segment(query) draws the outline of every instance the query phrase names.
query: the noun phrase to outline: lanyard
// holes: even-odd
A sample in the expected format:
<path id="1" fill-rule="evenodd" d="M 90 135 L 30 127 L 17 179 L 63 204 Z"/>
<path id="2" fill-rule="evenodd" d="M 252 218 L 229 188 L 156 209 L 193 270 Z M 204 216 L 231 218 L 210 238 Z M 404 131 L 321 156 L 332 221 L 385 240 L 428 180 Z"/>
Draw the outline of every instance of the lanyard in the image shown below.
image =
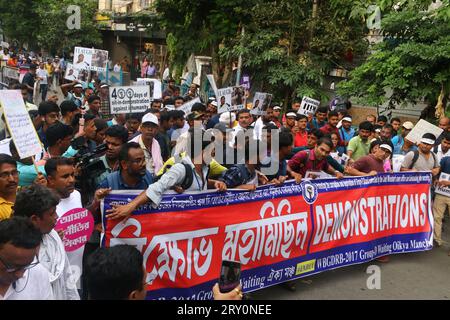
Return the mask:
<path id="1" fill-rule="evenodd" d="M 205 183 L 205 182 L 202 184 L 201 185 L 197 177 L 196 171 L 193 167 L 192 171 L 193 169 L 193 173 L 196 181 L 199 188 L 199 191 L 202 191 L 204 187 Z M 203 173 L 202 171 L 202 175 L 203 177 Z M 203 169 L 202 170 L 203 172 Z"/>

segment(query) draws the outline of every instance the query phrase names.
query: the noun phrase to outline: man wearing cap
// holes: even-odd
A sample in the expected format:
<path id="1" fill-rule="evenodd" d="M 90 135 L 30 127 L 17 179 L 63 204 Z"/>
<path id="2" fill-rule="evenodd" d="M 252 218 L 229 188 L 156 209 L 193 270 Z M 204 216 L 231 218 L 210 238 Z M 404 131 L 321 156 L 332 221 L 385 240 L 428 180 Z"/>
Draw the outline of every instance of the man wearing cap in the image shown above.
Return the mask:
<path id="1" fill-rule="evenodd" d="M 81 109 L 84 103 L 84 99 L 85 99 L 83 92 L 83 86 L 81 83 L 71 82 L 73 83 L 66 84 L 61 86 L 61 89 L 65 97 L 65 99 L 74 102 L 77 106 L 77 107 Z M 69 86 L 70 87 L 73 86 L 72 92 L 68 91 Z"/>
<path id="2" fill-rule="evenodd" d="M 273 114 L 272 121 L 278 128 L 281 128 L 282 124 L 280 121 L 280 115 L 282 108 L 279 106 L 274 106 L 273 110 Z"/>
<path id="3" fill-rule="evenodd" d="M 406 155 L 403 162 L 401 166 L 401 171 L 431 171 L 434 177 L 439 173 L 439 164 L 438 160 L 436 156 L 432 151 L 433 146 L 435 143 L 436 138 L 433 134 L 429 133 L 425 133 L 422 137 L 420 141 L 418 150 L 412 151 L 407 154 Z"/>
<path id="4" fill-rule="evenodd" d="M 158 142 L 155 138 L 158 132 L 159 127 L 159 123 L 157 118 L 153 113 L 148 113 L 143 116 L 140 132 L 141 130 L 142 134 L 138 136 L 131 141 L 139 144 L 144 151 L 146 163 L 146 168 L 152 175 L 156 175 L 163 165 L 163 162 L 161 154 L 161 150 Z"/>
<path id="5" fill-rule="evenodd" d="M 209 112 L 210 116 L 210 120 L 208 121 L 206 125 L 206 129 L 210 129 L 214 127 L 215 125 L 219 123 L 220 115 L 217 113 L 218 109 L 218 105 L 217 101 L 213 100 L 209 102 L 207 106 L 207 112 Z"/>
<path id="6" fill-rule="evenodd" d="M 399 155 L 404 155 L 410 151 L 417 149 L 417 147 L 410 141 L 405 139 L 406 137 L 414 127 L 413 123 L 409 121 L 407 121 L 403 123 L 401 133 L 402 134 L 394 136 L 391 141 L 394 147 L 394 154 Z"/>
<path id="7" fill-rule="evenodd" d="M 288 129 L 292 132 L 296 125 L 297 115 L 293 110 L 288 110 L 288 111 L 285 116 L 286 119 L 284 128 Z"/>
<path id="8" fill-rule="evenodd" d="M 337 150 L 342 153 L 346 153 L 347 152 L 347 148 L 346 147 L 351 139 L 355 136 L 355 130 L 352 126 L 352 117 L 347 115 L 342 118 L 342 123 L 341 121 L 342 126 L 339 129 L 339 134 L 342 141 L 344 141 L 344 142 L 346 146 L 338 146 Z"/>
<path id="9" fill-rule="evenodd" d="M 391 157 L 393 150 L 393 144 L 389 141 L 387 142 L 381 142 L 379 148 L 374 148 L 374 152 L 366 156 L 361 157 L 350 166 L 345 172 L 353 176 L 364 176 L 375 175 L 379 173 L 385 173 L 384 163 L 387 159 Z"/>

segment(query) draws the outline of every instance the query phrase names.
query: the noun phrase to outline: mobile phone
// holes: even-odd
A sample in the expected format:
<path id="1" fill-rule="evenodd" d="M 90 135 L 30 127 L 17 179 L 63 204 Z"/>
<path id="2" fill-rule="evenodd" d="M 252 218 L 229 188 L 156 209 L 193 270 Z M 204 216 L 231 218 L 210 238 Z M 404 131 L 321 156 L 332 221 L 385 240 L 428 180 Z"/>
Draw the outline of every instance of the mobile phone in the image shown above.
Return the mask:
<path id="1" fill-rule="evenodd" d="M 240 284 L 241 270 L 241 266 L 239 262 L 229 261 L 223 260 L 222 263 L 221 272 L 219 280 L 219 288 L 221 293 L 226 293 L 231 291 L 235 288 Z"/>

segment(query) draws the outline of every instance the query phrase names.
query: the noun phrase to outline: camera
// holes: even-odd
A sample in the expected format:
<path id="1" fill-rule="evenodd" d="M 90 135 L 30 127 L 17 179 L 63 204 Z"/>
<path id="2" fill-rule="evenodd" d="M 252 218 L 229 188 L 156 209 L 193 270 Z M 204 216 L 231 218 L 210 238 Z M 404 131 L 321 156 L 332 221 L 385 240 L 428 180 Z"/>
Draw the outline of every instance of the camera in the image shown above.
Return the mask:
<path id="1" fill-rule="evenodd" d="M 100 156 L 108 149 L 106 143 L 101 145 L 97 146 L 95 150 L 91 152 L 80 153 L 81 149 L 78 154 L 74 157 L 76 165 L 80 168 L 80 174 L 77 179 L 76 183 L 76 187 L 81 190 L 83 204 L 89 203 L 92 199 L 94 194 L 97 187 L 96 183 L 96 179 L 106 171 L 106 168 Z"/>

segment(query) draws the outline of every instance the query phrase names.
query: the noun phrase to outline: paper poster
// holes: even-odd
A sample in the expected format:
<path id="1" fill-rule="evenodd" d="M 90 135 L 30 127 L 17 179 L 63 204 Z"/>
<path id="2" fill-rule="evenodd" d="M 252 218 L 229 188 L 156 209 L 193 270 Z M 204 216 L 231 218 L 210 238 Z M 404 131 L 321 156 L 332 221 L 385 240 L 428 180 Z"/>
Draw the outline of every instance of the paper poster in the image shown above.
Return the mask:
<path id="1" fill-rule="evenodd" d="M 406 137 L 406 139 L 416 144 L 419 144 L 422 137 L 425 133 L 431 133 L 436 136 L 437 139 L 440 136 L 443 131 L 444 130 L 430 123 L 423 119 L 421 119 L 414 127 L 411 131 Z"/>
<path id="2" fill-rule="evenodd" d="M 256 92 L 254 96 L 253 102 L 253 106 L 251 112 L 251 114 L 260 116 L 261 115 L 265 115 L 267 107 L 270 106 L 272 99 L 272 94 L 268 93 L 266 93 Z"/>
<path id="3" fill-rule="evenodd" d="M 110 102 L 111 114 L 132 113 L 137 113 L 146 112 L 150 108 L 151 100 L 150 94 L 150 90 L 149 86 L 134 86 L 130 87 L 111 87 L 109 91 L 110 97 Z"/>
<path id="4" fill-rule="evenodd" d="M 200 98 L 196 98 L 184 104 L 178 108 L 176 109 L 183 111 L 185 114 L 185 116 L 189 115 L 191 112 L 192 106 L 196 103 L 201 103 L 201 102 Z"/>
<path id="5" fill-rule="evenodd" d="M 108 51 L 104 50 L 95 49 L 79 47 L 75 47 L 74 52 L 74 59 L 73 64 L 76 69 L 80 70 L 101 71 L 105 72 L 107 68 L 108 58 Z"/>
<path id="6" fill-rule="evenodd" d="M 0 103 L 3 109 L 7 126 L 11 134 L 20 157 L 22 159 L 34 156 L 42 151 L 42 147 L 41 143 L 31 119 L 26 109 L 22 95 L 20 90 L 0 90 Z"/>
<path id="7" fill-rule="evenodd" d="M 93 217 L 90 212 L 86 209 L 81 208 L 77 208 L 70 211 L 65 214 L 59 218 L 57 223 L 54 228 L 54 229 L 58 231 L 60 230 L 64 231 L 64 236 L 62 240 L 65 248 L 66 252 L 71 252 L 76 250 L 82 247 L 86 244 L 90 237 L 93 231 L 95 226 Z"/>
<path id="8" fill-rule="evenodd" d="M 343 153 L 341 154 L 337 152 L 333 153 L 330 153 L 330 156 L 335 160 L 341 165 L 345 167 L 350 159 L 350 158 L 347 154 Z"/>
<path id="9" fill-rule="evenodd" d="M 226 88 L 218 89 L 218 94 L 216 98 L 218 103 L 218 112 L 219 114 L 230 111 L 236 111 L 245 108 L 245 91 L 243 87 L 230 87 Z"/>
<path id="10" fill-rule="evenodd" d="M 300 108 L 298 112 L 300 114 L 306 115 L 307 116 L 311 114 L 315 114 L 315 113 L 318 108 L 320 104 L 320 101 L 307 97 L 303 97 L 302 102 Z"/>
<path id="11" fill-rule="evenodd" d="M 450 197 L 450 188 L 448 187 L 443 187 L 437 186 L 435 189 L 435 193 L 440 194 L 445 196 Z M 450 181 L 450 175 L 443 172 L 440 175 L 439 181 Z"/>
<path id="12" fill-rule="evenodd" d="M 136 82 L 137 85 L 142 86 L 149 86 L 151 101 L 155 100 L 156 99 L 162 99 L 162 84 L 160 80 L 147 78 L 138 78 Z"/>
<path id="13" fill-rule="evenodd" d="M 393 171 L 396 172 L 400 172 L 401 166 L 404 160 L 405 155 L 393 155 L 392 164 L 393 162 Z"/>
<path id="14" fill-rule="evenodd" d="M 80 70 L 75 68 L 73 64 L 69 63 L 68 63 L 66 68 L 65 79 L 71 81 L 76 81 L 83 84 L 84 86 L 88 86 L 86 84 L 88 80 L 89 76 L 89 71 L 87 70 Z"/>
<path id="15" fill-rule="evenodd" d="M 304 178 L 307 179 L 323 179 L 332 178 L 334 177 L 328 174 L 323 171 L 307 171 Z"/>

